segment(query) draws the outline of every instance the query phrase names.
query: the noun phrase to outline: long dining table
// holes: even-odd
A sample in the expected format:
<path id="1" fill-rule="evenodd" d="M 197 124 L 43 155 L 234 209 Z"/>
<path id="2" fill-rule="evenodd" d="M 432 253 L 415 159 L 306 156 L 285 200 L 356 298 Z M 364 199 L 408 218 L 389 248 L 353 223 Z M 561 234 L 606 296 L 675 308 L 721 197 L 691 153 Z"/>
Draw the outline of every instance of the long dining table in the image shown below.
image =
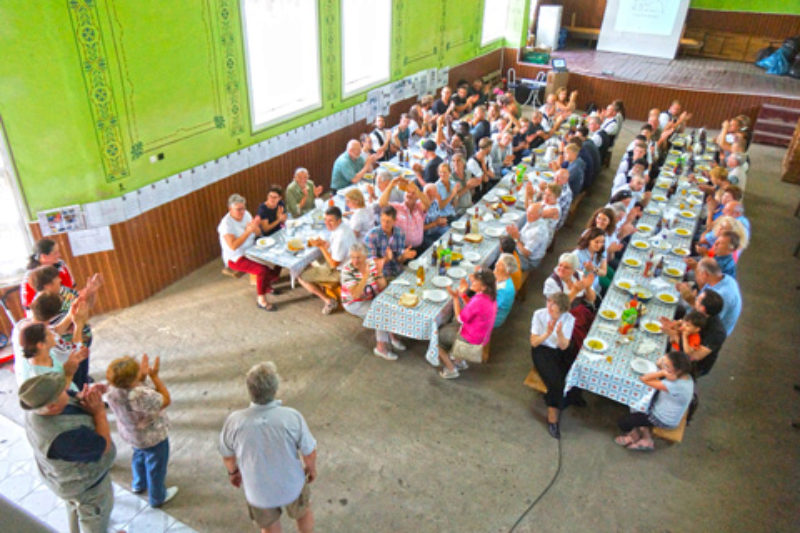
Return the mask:
<path id="1" fill-rule="evenodd" d="M 565 381 L 565 394 L 573 387 L 578 387 L 626 405 L 639 412 L 647 412 L 656 390 L 647 386 L 638 378 L 644 370 L 655 370 L 655 362 L 664 354 L 668 340 L 659 323 L 659 317 L 674 318 L 681 300 L 674 285 L 683 279 L 686 272 L 685 258 L 690 254 L 690 246 L 704 207 L 703 192 L 691 182 L 685 174 L 675 176 L 673 170 L 681 151 L 674 151 L 669 154 L 653 189 L 652 196 L 622 257 L 611 284 L 599 308 L 595 319 Z M 624 335 L 619 332 L 621 312 L 629 305 L 634 293 L 643 292 L 647 300 L 639 328 L 632 329 Z M 658 278 L 651 273 L 663 257 L 663 269 Z M 707 153 L 696 156 L 699 166 L 711 158 Z M 643 274 L 652 253 L 652 266 L 647 277 Z M 599 341 L 602 347 L 589 347 L 591 341 Z M 676 191 L 669 197 L 668 192 L 673 186 Z"/>

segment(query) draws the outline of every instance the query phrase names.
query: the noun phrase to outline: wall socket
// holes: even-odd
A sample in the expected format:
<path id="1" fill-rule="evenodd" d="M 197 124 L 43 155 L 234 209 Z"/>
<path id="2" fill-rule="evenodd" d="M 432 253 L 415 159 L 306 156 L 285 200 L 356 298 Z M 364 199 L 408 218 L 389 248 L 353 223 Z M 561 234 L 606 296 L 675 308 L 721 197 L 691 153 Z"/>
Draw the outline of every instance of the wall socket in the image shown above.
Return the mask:
<path id="1" fill-rule="evenodd" d="M 149 160 L 151 163 L 155 163 L 164 159 L 164 153 L 159 153 L 150 156 Z"/>

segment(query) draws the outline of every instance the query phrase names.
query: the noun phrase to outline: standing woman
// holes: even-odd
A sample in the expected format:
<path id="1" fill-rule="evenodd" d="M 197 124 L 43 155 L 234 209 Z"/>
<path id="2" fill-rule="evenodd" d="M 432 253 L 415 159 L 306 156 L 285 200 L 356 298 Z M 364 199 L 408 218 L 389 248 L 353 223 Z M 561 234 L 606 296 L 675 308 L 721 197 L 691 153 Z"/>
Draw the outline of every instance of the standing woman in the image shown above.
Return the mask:
<path id="1" fill-rule="evenodd" d="M 575 253 L 586 274 L 591 273 L 596 274 L 592 286 L 595 292 L 599 293 L 601 290 L 601 278 L 606 280 L 604 288 L 608 287 L 610 280 L 607 276 L 607 264 L 605 248 L 605 232 L 601 229 L 596 227 L 585 231 L 579 239 Z"/>
<path id="2" fill-rule="evenodd" d="M 547 409 L 548 432 L 555 439 L 560 439 L 559 417 L 560 411 L 564 406 L 564 386 L 566 377 L 572 363 L 568 351 L 575 319 L 569 312 L 570 302 L 566 294 L 559 292 L 548 296 L 546 307 L 535 311 L 532 319 L 530 340 L 532 348 L 532 356 L 533 364 L 547 387 L 545 398 Z"/>
<path id="3" fill-rule="evenodd" d="M 37 292 L 32 285 L 30 281 L 30 272 L 41 266 L 53 266 L 58 270 L 58 274 L 62 285 L 69 288 L 75 288 L 75 282 L 67 266 L 63 261 L 61 257 L 59 246 L 55 241 L 47 238 L 42 238 L 34 246 L 33 254 L 29 258 L 24 279 L 20 287 L 20 294 L 22 306 L 27 312 Z"/>
<path id="4" fill-rule="evenodd" d="M 348 223 L 357 239 L 363 239 L 368 231 L 374 227 L 375 218 L 373 209 L 366 207 L 365 199 L 361 190 L 352 187 L 345 195 L 346 208 L 353 213 Z"/>

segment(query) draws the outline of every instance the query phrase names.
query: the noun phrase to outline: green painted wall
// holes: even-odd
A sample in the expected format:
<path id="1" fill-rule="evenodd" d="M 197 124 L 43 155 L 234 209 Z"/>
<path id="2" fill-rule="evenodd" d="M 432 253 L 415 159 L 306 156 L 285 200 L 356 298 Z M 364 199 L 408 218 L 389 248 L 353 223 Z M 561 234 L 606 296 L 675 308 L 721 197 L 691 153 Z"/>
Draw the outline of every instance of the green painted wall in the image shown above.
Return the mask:
<path id="1" fill-rule="evenodd" d="M 800 15 L 800 3 L 796 0 L 691 0 L 690 7 L 700 9 L 753 12 Z"/>
<path id="2" fill-rule="evenodd" d="M 323 107 L 263 131 L 251 132 L 238 0 L 3 0 L 0 4 L 0 110 L 31 216 L 42 209 L 110 198 L 364 101 L 364 94 L 342 99 L 340 75 L 340 0 L 319 0 Z M 506 37 L 485 47 L 479 46 L 484 0 L 394 0 L 391 70 L 393 81 L 427 68 L 459 64 L 505 45 L 518 46 L 529 0 L 513 0 Z M 150 155 L 164 153 L 165 160 L 150 164 Z"/>

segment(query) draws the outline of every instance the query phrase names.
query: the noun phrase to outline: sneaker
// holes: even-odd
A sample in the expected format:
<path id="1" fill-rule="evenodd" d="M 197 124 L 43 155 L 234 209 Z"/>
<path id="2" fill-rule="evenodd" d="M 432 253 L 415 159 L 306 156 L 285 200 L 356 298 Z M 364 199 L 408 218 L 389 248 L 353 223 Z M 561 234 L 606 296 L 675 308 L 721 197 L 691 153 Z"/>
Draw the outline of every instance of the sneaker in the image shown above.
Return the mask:
<path id="1" fill-rule="evenodd" d="M 405 344 L 398 340 L 392 337 L 390 337 L 391 344 L 393 348 L 399 351 L 405 351 L 407 348 Z"/>
<path id="2" fill-rule="evenodd" d="M 388 351 L 385 353 L 381 352 L 376 348 L 373 349 L 373 354 L 376 356 L 389 361 L 394 361 L 398 359 L 398 356 L 390 351 Z"/>
<path id="3" fill-rule="evenodd" d="M 167 488 L 164 500 L 159 504 L 153 507 L 160 507 L 172 500 L 175 497 L 179 490 L 178 486 L 175 486 Z"/>
<path id="4" fill-rule="evenodd" d="M 328 315 L 332 313 L 338 306 L 338 302 L 335 300 L 331 300 L 330 302 L 326 303 L 322 310 L 322 314 L 324 315 Z"/>
<path id="5" fill-rule="evenodd" d="M 465 370 L 469 368 L 469 366 L 466 360 L 457 360 L 459 361 L 454 361 L 454 365 L 457 370 L 461 371 Z"/>
<path id="6" fill-rule="evenodd" d="M 455 379 L 459 377 L 460 375 L 459 371 L 457 369 L 451 370 L 444 368 L 443 370 L 439 372 L 439 376 L 444 379 Z"/>

